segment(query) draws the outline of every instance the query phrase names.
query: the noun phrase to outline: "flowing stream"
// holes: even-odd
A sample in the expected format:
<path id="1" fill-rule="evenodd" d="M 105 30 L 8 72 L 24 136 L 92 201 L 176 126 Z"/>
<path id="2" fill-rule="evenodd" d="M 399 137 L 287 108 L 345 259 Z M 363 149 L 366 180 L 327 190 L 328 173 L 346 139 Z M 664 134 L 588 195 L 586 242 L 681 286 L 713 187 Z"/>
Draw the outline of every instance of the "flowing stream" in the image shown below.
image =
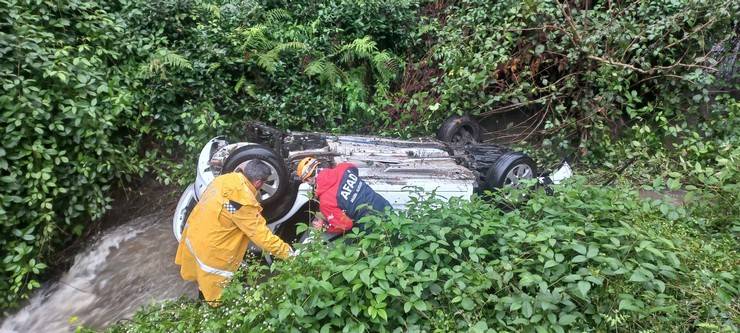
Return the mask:
<path id="1" fill-rule="evenodd" d="M 197 298 L 197 286 L 180 278 L 178 266 L 173 263 L 178 244 L 171 233 L 170 212 L 160 212 L 135 219 L 108 231 L 75 258 L 73 266 L 58 281 L 49 283 L 35 293 L 26 306 L 5 319 L 0 327 L 0 333 L 20 332 L 73 332 L 78 325 L 96 329 L 102 329 L 123 319 L 131 318 L 134 312 L 143 306 L 166 299 L 175 299 L 181 296 Z"/>

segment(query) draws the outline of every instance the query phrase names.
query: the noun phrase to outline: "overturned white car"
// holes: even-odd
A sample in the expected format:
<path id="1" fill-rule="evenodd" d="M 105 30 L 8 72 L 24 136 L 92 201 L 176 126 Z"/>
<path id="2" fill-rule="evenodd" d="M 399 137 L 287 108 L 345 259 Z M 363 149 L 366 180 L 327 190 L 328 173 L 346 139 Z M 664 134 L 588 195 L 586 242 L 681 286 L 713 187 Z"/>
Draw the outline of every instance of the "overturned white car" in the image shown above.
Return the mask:
<path id="1" fill-rule="evenodd" d="M 457 197 L 468 198 L 474 193 L 509 185 L 516 185 L 520 179 L 537 178 L 537 166 L 527 155 L 497 145 L 479 144 L 480 130 L 469 117 L 451 117 L 441 128 L 436 139 L 426 138 L 411 140 L 399 140 L 368 136 L 313 133 L 284 132 L 256 123 L 247 124 L 244 138 L 234 142 L 221 137 L 211 139 L 203 148 L 198 159 L 196 180 L 181 195 L 173 220 L 173 231 L 178 242 L 191 211 L 210 182 L 220 174 L 237 170 L 249 160 L 260 160 L 271 168 L 272 174 L 260 191 L 260 199 L 270 229 L 289 244 L 297 241 L 296 224 L 310 222 L 310 211 L 317 211 L 318 206 L 309 199 L 310 186 L 299 181 L 295 174 L 296 163 L 305 156 L 313 156 L 332 165 L 343 162 L 351 162 L 357 166 L 360 176 L 377 192 L 387 199 L 395 209 L 403 209 L 413 193 L 433 193 L 444 198 Z"/>

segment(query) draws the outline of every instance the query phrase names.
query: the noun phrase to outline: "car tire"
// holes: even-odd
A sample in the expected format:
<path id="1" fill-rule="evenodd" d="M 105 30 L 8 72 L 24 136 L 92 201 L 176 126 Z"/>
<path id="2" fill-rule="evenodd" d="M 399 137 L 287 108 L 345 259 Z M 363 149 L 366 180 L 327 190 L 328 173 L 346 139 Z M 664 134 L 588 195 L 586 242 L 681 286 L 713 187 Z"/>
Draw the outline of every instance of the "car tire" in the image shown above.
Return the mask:
<path id="1" fill-rule="evenodd" d="M 530 157 L 525 154 L 517 152 L 507 152 L 499 157 L 499 158 L 487 172 L 485 180 L 487 188 L 490 190 L 501 188 L 505 186 L 517 186 L 520 179 L 532 179 L 536 177 L 536 164 Z"/>
<path id="2" fill-rule="evenodd" d="M 469 144 L 481 142 L 481 128 L 479 124 L 468 115 L 460 116 L 455 114 L 444 121 L 437 132 L 437 139 L 446 142 L 457 144 Z"/>
<path id="3" fill-rule="evenodd" d="M 258 200 L 263 206 L 273 203 L 282 201 L 285 195 L 291 187 L 290 184 L 291 179 L 288 174 L 287 168 L 285 163 L 274 150 L 262 145 L 255 144 L 242 147 L 236 151 L 231 153 L 224 163 L 222 174 L 235 171 L 243 166 L 244 163 L 251 160 L 258 160 L 266 164 L 271 170 L 271 174 L 268 180 L 259 191 Z"/>
<path id="4" fill-rule="evenodd" d="M 173 233 L 177 241 L 179 242 L 183 231 L 187 223 L 189 216 L 197 203 L 195 185 L 191 183 L 180 196 L 173 219 Z"/>

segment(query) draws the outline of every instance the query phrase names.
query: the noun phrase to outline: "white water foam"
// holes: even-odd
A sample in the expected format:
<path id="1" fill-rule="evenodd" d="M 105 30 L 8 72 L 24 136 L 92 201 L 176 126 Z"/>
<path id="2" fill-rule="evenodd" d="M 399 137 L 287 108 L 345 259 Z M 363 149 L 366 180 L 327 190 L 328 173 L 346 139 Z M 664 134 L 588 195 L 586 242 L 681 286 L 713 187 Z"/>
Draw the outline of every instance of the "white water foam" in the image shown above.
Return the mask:
<path id="1" fill-rule="evenodd" d="M 53 332 L 73 332 L 77 326 L 83 325 L 89 328 L 103 328 L 120 320 L 129 318 L 142 306 L 166 299 L 172 299 L 182 296 L 194 297 L 198 294 L 195 284 L 180 279 L 178 267 L 173 263 L 177 246 L 170 229 L 169 214 L 159 213 L 135 219 L 108 232 L 85 251 L 77 255 L 73 265 L 59 281 L 48 284 L 35 293 L 26 306 L 6 319 L 0 327 L 0 333 Z"/>

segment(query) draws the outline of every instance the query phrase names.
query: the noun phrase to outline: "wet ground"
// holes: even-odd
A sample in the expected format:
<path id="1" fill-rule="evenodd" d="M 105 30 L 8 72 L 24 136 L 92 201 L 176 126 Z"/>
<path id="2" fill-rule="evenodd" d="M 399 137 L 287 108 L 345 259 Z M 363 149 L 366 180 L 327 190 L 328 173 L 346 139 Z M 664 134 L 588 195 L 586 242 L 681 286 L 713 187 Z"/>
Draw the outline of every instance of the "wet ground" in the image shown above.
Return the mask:
<path id="1" fill-rule="evenodd" d="M 182 296 L 197 298 L 197 288 L 194 283 L 183 281 L 179 276 L 178 266 L 173 263 L 177 243 L 171 231 L 171 212 L 166 210 L 134 219 L 126 223 L 108 230 L 85 250 L 76 256 L 73 265 L 58 281 L 49 283 L 39 290 L 20 311 L 6 318 L 0 327 L 0 333 L 20 332 L 73 332 L 76 326 L 83 325 L 89 328 L 100 329 L 123 319 L 129 318 L 142 306 L 168 299 L 175 299 Z"/>

